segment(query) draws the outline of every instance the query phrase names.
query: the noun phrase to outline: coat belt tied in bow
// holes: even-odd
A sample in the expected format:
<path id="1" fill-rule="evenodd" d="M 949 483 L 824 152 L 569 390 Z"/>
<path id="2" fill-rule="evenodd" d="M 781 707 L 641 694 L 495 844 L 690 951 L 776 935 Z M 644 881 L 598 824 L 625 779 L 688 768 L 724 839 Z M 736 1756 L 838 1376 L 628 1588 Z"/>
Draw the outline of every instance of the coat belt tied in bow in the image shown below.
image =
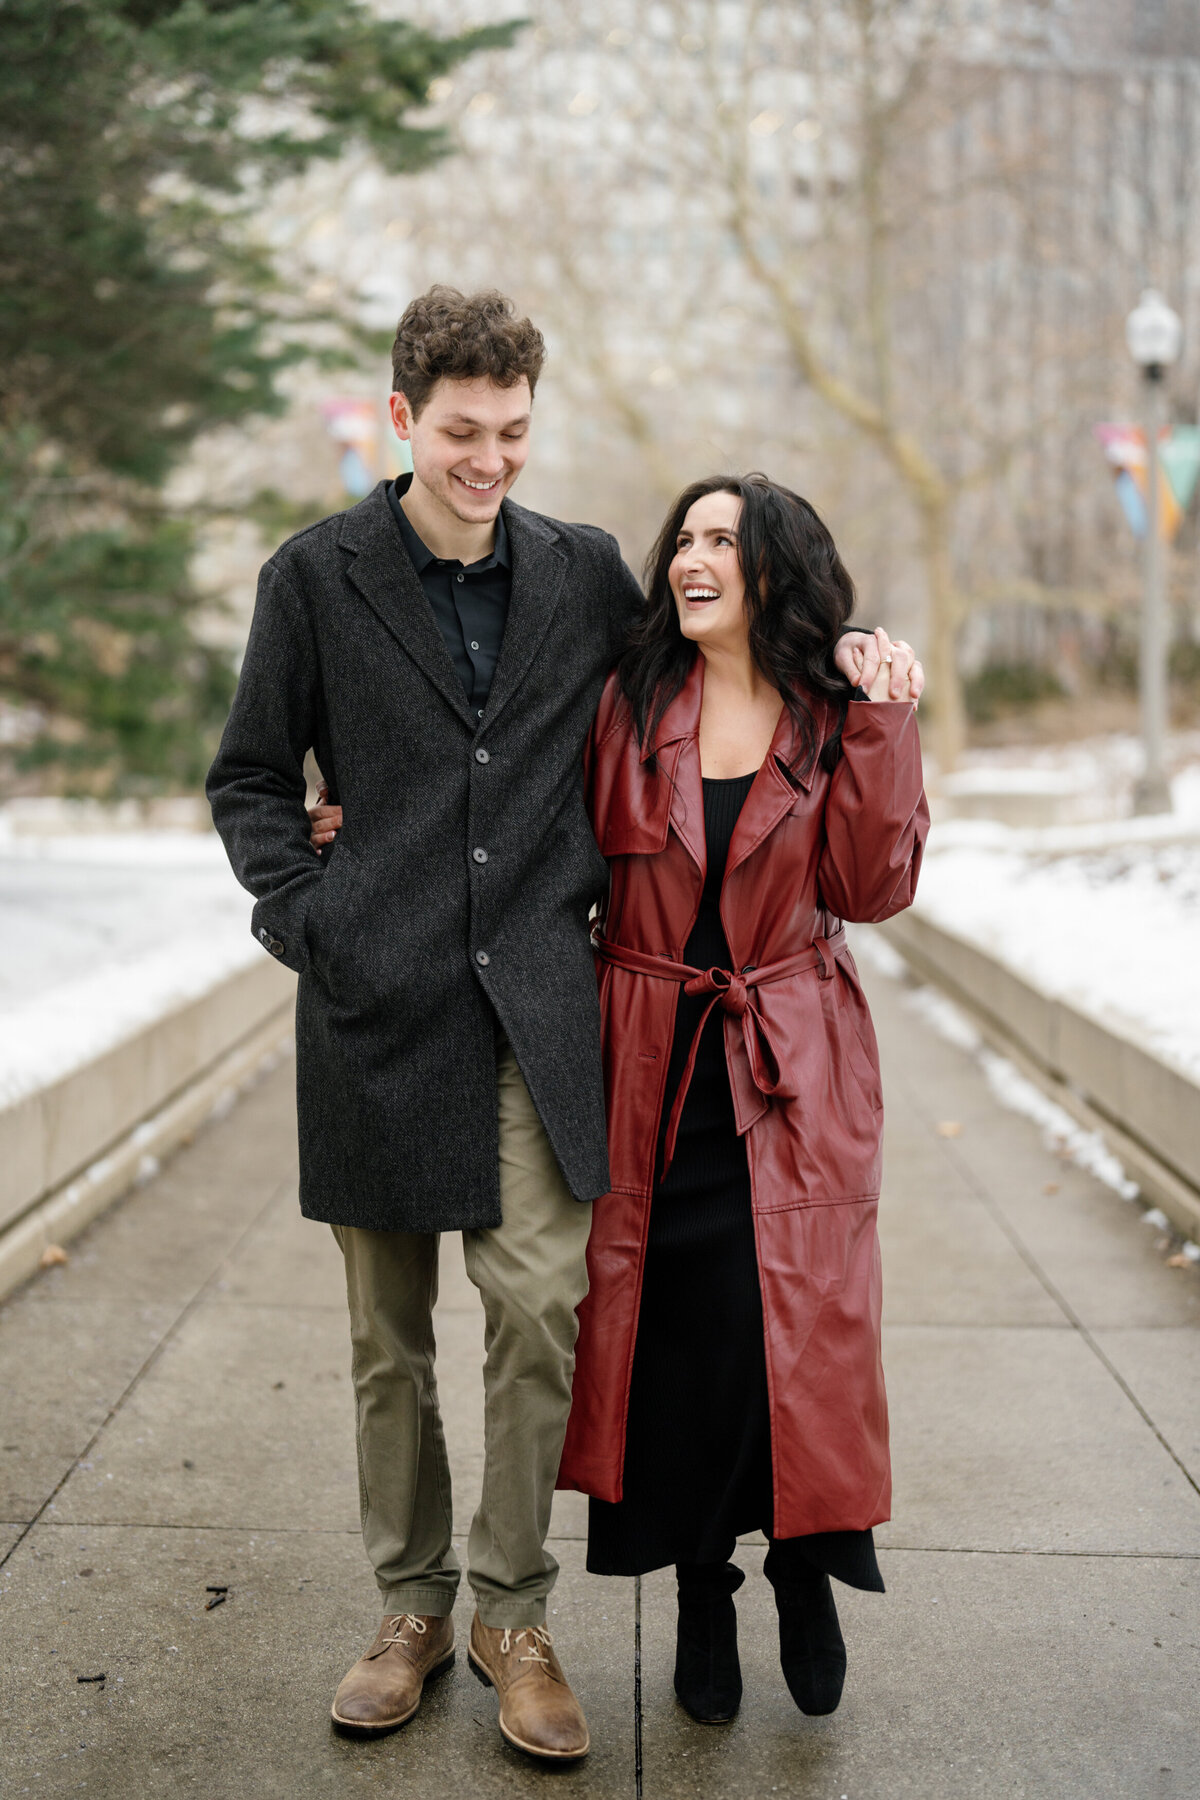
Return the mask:
<path id="1" fill-rule="evenodd" d="M 769 1028 L 755 1002 L 752 990 L 815 967 L 821 980 L 832 979 L 837 958 L 846 948 L 845 932 L 840 927 L 835 933 L 790 956 L 767 965 L 746 967 L 739 972 L 717 968 L 701 970 L 616 943 L 594 934 L 595 953 L 605 961 L 628 972 L 677 983 L 691 996 L 711 995 L 695 1030 L 668 1124 L 660 1180 L 666 1176 L 673 1159 L 680 1120 L 693 1072 L 702 1034 L 714 1006 L 719 1004 L 725 1012 L 739 1021 L 751 1079 L 766 1103 L 773 1097 L 792 1098 Z"/>

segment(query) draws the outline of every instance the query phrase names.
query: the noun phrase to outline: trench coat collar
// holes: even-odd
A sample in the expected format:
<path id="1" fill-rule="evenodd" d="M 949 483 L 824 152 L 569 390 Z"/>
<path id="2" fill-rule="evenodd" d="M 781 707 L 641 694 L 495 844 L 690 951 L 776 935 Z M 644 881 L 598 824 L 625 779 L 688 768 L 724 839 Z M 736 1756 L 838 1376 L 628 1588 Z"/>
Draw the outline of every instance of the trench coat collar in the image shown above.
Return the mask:
<path id="1" fill-rule="evenodd" d="M 670 772 L 670 822 L 703 876 L 707 867 L 702 779 L 698 738 L 704 679 L 704 658 L 697 652 L 680 692 L 666 709 L 653 736 L 649 736 L 640 753 L 643 764 L 652 754 L 659 758 L 674 745 L 679 744 Z M 794 727 L 789 712 L 783 710 L 769 748 L 736 822 L 726 865 L 726 876 L 752 853 L 796 802 L 797 790 L 811 791 L 816 762 L 812 761 L 797 772 L 789 767 L 796 748 Z M 819 732 L 823 735 L 828 725 L 827 711 L 819 700 L 816 705 Z"/>
<path id="2" fill-rule="evenodd" d="M 405 551 L 387 498 L 387 482 L 382 482 L 362 502 L 347 511 L 338 538 L 339 547 L 354 553 L 347 574 L 353 586 L 473 734 L 478 724 L 411 560 Z M 512 589 L 500 656 L 485 709 L 484 726 L 490 725 L 519 688 L 544 638 L 562 596 L 567 558 L 552 523 L 505 499 L 501 508 L 512 566 Z"/>
<path id="3" fill-rule="evenodd" d="M 697 653 L 680 690 L 665 710 L 653 734 L 648 734 L 640 750 L 640 761 L 643 765 L 653 756 L 668 780 L 658 790 L 667 803 L 669 824 L 684 845 L 703 878 L 706 870 L 706 845 L 703 818 L 703 794 L 698 746 L 698 734 L 703 688 L 704 659 Z"/>

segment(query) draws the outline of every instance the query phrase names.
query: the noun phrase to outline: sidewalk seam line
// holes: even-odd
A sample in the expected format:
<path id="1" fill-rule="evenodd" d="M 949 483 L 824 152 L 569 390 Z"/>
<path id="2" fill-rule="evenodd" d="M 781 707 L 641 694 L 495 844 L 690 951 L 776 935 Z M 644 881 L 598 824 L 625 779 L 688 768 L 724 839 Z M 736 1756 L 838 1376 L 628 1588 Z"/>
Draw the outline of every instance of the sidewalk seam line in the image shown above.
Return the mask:
<path id="1" fill-rule="evenodd" d="M 266 1535 L 322 1535 L 361 1538 L 361 1526 L 342 1527 L 237 1522 L 216 1524 L 174 1520 L 100 1519 L 67 1519 L 50 1521 L 62 1529 L 220 1531 Z M 549 1543 L 587 1543 L 587 1536 L 550 1533 L 545 1541 Z M 28 1521 L 0 1521 L 0 1529 L 23 1526 L 26 1531 L 39 1521 L 35 1518 Z M 453 1532 L 454 1542 L 465 1543 L 469 1535 L 469 1525 L 464 1525 Z"/>
<path id="2" fill-rule="evenodd" d="M 16 1540 L 0 1558 L 1 1571 L 44 1516 L 73 1474 L 92 1451 L 133 1392 L 155 1364 L 230 1261 L 235 1256 L 266 1214 L 291 1184 L 284 1178 L 272 1189 L 268 1198 L 241 1232 L 210 1274 L 184 1306 L 125 1386 L 83 1448 L 73 1460 Z"/>
<path id="3" fill-rule="evenodd" d="M 640 1575 L 634 1579 L 634 1676 L 633 1692 L 634 1708 L 634 1774 L 635 1800 L 643 1800 L 643 1707 L 642 1684 L 642 1619 L 641 1615 L 642 1579 Z"/>
<path id="4" fill-rule="evenodd" d="M 939 1140 L 937 1147 L 967 1183 L 1000 1228 L 1027 1267 L 1132 1405 L 1179 1470 L 1194 1493 L 1200 1498 L 1200 1482 L 1192 1474 L 1128 1383 L 1098 1344 L 1090 1331 L 1059 1289 L 1044 1270 L 994 1197 L 952 1143 Z M 913 1110 L 932 1132 L 933 1120 L 905 1083 Z"/>
<path id="5" fill-rule="evenodd" d="M 937 1545 L 881 1542 L 878 1547 L 888 1553 L 1101 1560 L 1200 1561 L 1200 1551 L 1165 1550 L 1020 1548 L 953 1544 Z M 287 1526 L 239 1522 L 219 1525 L 171 1521 L 67 1519 L 49 1521 L 50 1527 L 66 1531 L 103 1530 L 223 1532 L 261 1536 L 341 1536 L 358 1540 L 362 1532 L 356 1527 Z M 547 1543 L 586 1543 L 586 1538 L 548 1537 Z M 738 1545 L 741 1550 L 761 1551 L 766 1547 L 758 1544 Z M 455 1532 L 455 1543 L 466 1543 L 467 1531 Z M 20 1521 L 8 1521 L 3 1524 L 18 1525 Z"/>

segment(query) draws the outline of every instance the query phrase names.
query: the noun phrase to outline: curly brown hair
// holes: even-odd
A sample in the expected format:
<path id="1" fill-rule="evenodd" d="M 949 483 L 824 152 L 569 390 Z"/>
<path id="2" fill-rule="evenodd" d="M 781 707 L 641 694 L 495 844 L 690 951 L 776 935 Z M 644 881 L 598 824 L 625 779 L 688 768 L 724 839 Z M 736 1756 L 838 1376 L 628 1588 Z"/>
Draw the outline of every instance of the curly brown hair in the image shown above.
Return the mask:
<path id="1" fill-rule="evenodd" d="M 510 387 L 527 378 L 532 396 L 547 351 L 543 336 L 528 318 L 517 318 L 513 301 L 493 289 L 468 296 L 448 285 L 436 284 L 410 302 L 399 323 L 392 350 L 393 390 L 405 393 L 415 417 L 420 414 L 440 380 L 490 379 L 501 387 Z"/>

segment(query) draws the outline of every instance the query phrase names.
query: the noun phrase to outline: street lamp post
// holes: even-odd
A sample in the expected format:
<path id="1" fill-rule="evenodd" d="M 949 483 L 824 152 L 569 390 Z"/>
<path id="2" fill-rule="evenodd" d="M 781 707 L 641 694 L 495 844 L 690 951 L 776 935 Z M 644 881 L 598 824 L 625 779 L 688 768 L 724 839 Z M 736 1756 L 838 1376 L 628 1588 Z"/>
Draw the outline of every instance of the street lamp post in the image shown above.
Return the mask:
<path id="1" fill-rule="evenodd" d="M 1173 806 L 1164 764 L 1168 713 L 1168 619 L 1164 578 L 1164 551 L 1160 523 L 1160 484 L 1163 479 L 1159 456 L 1159 435 L 1165 422 L 1164 381 L 1166 370 L 1178 358 L 1182 333 L 1181 320 L 1157 290 L 1147 289 L 1126 322 L 1126 339 L 1131 354 L 1143 371 L 1144 419 L 1147 461 L 1144 593 L 1140 640 L 1139 687 L 1145 767 L 1134 791 L 1134 812 L 1145 814 L 1169 812 Z"/>

